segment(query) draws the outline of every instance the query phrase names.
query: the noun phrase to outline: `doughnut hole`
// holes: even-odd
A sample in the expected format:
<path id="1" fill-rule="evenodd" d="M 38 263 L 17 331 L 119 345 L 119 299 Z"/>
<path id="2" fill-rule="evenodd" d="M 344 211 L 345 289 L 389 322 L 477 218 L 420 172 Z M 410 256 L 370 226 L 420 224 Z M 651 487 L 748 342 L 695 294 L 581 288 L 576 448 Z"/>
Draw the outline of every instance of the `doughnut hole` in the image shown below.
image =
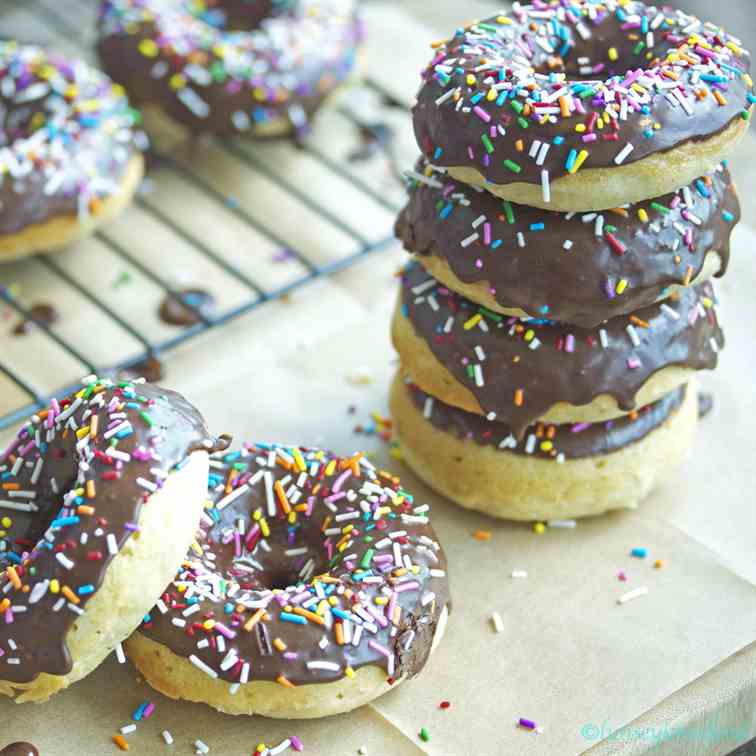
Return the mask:
<path id="1" fill-rule="evenodd" d="M 206 0 L 207 10 L 201 14 L 201 18 L 215 27 L 229 31 L 248 32 L 259 28 L 264 20 L 273 15 L 281 15 L 289 10 L 293 5 L 293 0 L 257 0 L 253 3 L 246 0 Z"/>

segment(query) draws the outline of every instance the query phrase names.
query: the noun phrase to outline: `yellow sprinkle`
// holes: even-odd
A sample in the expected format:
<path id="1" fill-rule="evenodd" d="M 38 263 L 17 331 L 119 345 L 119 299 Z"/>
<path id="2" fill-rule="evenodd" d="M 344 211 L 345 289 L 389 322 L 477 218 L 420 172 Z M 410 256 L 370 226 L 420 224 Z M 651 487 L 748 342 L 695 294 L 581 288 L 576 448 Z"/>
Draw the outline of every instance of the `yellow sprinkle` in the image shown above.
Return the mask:
<path id="1" fill-rule="evenodd" d="M 586 125 L 582 123 L 581 123 L 577 125 L 576 124 L 575 131 L 579 133 L 584 133 L 587 129 Z"/>
<path id="2" fill-rule="evenodd" d="M 211 619 L 207 619 L 203 624 L 203 629 L 204 629 L 209 631 L 213 629 L 215 625 L 215 621 Z"/>
<path id="3" fill-rule="evenodd" d="M 146 38 L 140 41 L 138 48 L 140 53 L 144 56 L 149 58 L 153 58 L 157 56 L 159 52 L 158 46 L 154 40 Z"/>
<path id="4" fill-rule="evenodd" d="M 80 428 L 76 431 L 76 435 L 79 440 L 80 440 L 89 435 L 90 431 L 90 427 L 86 426 L 81 428 Z"/>
<path id="5" fill-rule="evenodd" d="M 297 465 L 298 469 L 302 472 L 306 470 L 306 464 L 299 449 L 295 447 L 292 452 L 294 458 Z"/>
<path id="6" fill-rule="evenodd" d="M 531 342 L 535 335 L 535 333 L 533 329 L 529 329 L 525 334 L 524 339 L 527 342 Z"/>
<path id="7" fill-rule="evenodd" d="M 533 531 L 537 534 L 543 534 L 545 531 L 545 524 L 541 522 L 536 522 L 533 526 Z"/>
<path id="8" fill-rule="evenodd" d="M 287 645 L 279 638 L 277 638 L 272 641 L 274 646 L 279 652 L 283 653 L 287 649 Z"/>
<path id="9" fill-rule="evenodd" d="M 355 674 L 354 670 L 351 666 L 347 666 L 345 669 L 345 673 L 348 678 L 354 678 Z"/>
<path id="10" fill-rule="evenodd" d="M 549 440 L 546 440 L 541 443 L 540 447 L 542 451 L 546 452 L 550 452 L 553 448 L 553 442 Z"/>
<path id="11" fill-rule="evenodd" d="M 12 525 L 12 520 L 8 517 L 7 516 L 2 518 L 2 520 L 0 520 L 0 525 L 1 523 L 3 527 L 8 528 Z"/>
<path id="12" fill-rule="evenodd" d="M 466 78 L 466 81 L 469 86 L 474 86 L 476 83 L 476 79 L 474 75 L 472 74 L 468 74 Z"/>
<path id="13" fill-rule="evenodd" d="M 618 60 L 619 56 L 617 49 L 615 47 L 611 47 L 608 52 L 609 58 L 613 62 Z"/>
<path id="14" fill-rule="evenodd" d="M 496 100 L 498 95 L 497 91 L 493 88 L 490 88 L 487 94 L 486 99 L 489 101 L 494 101 Z"/>
<path id="15" fill-rule="evenodd" d="M 181 74 L 175 74 L 171 76 L 169 81 L 170 87 L 175 90 L 178 90 L 182 88 L 186 85 L 186 80 Z"/>
<path id="16" fill-rule="evenodd" d="M 503 15 L 499 15 L 497 18 L 497 22 L 500 24 L 505 25 L 510 25 L 514 22 L 508 17 Z"/>
<path id="17" fill-rule="evenodd" d="M 663 566 L 663 561 L 661 560 L 656 560 L 654 563 L 654 567 L 657 569 L 661 569 Z"/>
<path id="18" fill-rule="evenodd" d="M 470 318 L 464 325 L 464 330 L 470 330 L 476 326 L 482 319 L 482 317 L 479 313 Z"/>
<path id="19" fill-rule="evenodd" d="M 270 529 L 268 525 L 267 520 L 261 517 L 260 522 L 260 526 L 262 534 L 266 538 L 270 536 Z"/>
<path id="20" fill-rule="evenodd" d="M 589 156 L 589 152 L 586 150 L 581 150 L 575 162 L 570 171 L 571 174 L 575 174 L 580 168 Z"/>
<path id="21" fill-rule="evenodd" d="M 618 294 L 622 294 L 625 290 L 627 287 L 628 283 L 626 279 L 621 279 L 618 283 L 616 289 L 616 293 Z"/>
<path id="22" fill-rule="evenodd" d="M 645 209 L 642 208 L 638 210 L 638 214 L 639 218 L 643 223 L 647 223 L 649 221 L 649 217 L 648 214 Z"/>
<path id="23" fill-rule="evenodd" d="M 56 594 L 60 592 L 60 588 L 59 581 L 56 579 L 52 579 L 50 583 L 50 589 L 51 593 Z"/>
<path id="24" fill-rule="evenodd" d="M 336 468 L 336 460 L 331 460 L 326 467 L 325 471 L 325 475 L 328 476 L 332 476 Z"/>

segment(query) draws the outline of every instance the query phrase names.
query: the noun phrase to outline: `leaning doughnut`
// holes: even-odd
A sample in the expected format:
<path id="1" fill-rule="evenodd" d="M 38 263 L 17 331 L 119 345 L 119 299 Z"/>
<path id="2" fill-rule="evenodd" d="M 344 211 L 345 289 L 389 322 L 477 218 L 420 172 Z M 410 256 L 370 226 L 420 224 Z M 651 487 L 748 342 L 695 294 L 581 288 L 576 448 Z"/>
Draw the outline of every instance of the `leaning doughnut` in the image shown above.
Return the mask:
<path id="1" fill-rule="evenodd" d="M 397 221 L 396 230 L 404 245 L 440 283 L 495 312 L 520 317 L 545 317 L 590 329 L 611 318 L 646 307 L 680 289 L 725 274 L 729 263 L 730 235 L 740 216 L 740 206 L 728 171 L 724 166 L 674 194 L 602 213 L 559 214 L 502 201 L 487 191 L 462 184 L 422 162 L 410 177 L 410 200 Z"/>
<path id="2" fill-rule="evenodd" d="M 531 5 L 517 5 L 510 16 L 499 15 L 461 30 L 440 46 L 427 69 L 414 111 L 415 135 L 424 155 L 462 182 L 481 185 L 500 197 L 526 205 L 563 211 L 602 210 L 667 194 L 716 168 L 745 134 L 755 100 L 749 55 L 732 35 L 681 12 L 648 6 L 637 0 L 573 0 L 541 0 Z"/>
<path id="3" fill-rule="evenodd" d="M 139 139 L 133 129 L 137 120 L 120 87 L 115 85 L 103 74 L 80 61 L 70 61 L 35 47 L 0 41 L 0 262 L 14 259 L 36 252 L 60 248 L 92 232 L 109 219 L 120 214 L 130 201 L 143 176 L 143 160 L 137 146 Z"/>
<path id="4" fill-rule="evenodd" d="M 314 718 L 348 711 L 371 701 L 401 681 L 418 674 L 443 634 L 450 600 L 445 557 L 429 521 L 428 505 L 417 505 L 395 476 L 377 469 L 362 455 L 341 459 L 318 450 L 256 443 L 234 452 L 211 457 L 210 498 L 197 539 L 176 576 L 140 628 L 126 643 L 129 656 L 150 685 L 171 697 L 203 702 L 229 714 L 258 714 L 278 718 Z"/>
<path id="5" fill-rule="evenodd" d="M 398 374 L 391 390 L 390 405 L 394 431 L 404 461 L 432 488 L 461 505 L 500 518 L 524 521 L 566 519 L 597 515 L 616 509 L 637 507 L 652 491 L 673 475 L 692 450 L 697 422 L 697 394 L 694 380 L 655 403 L 627 416 L 596 424 L 585 423 L 555 426 L 542 424 L 529 428 L 520 442 L 505 425 L 445 404 L 404 382 Z"/>
<path id="6" fill-rule="evenodd" d="M 264 138 L 303 132 L 316 109 L 353 73 L 357 63 L 356 50 L 362 38 L 362 26 L 356 17 L 354 0 L 290 0 L 239 5 L 238 0 L 219 0 L 212 9 L 190 0 L 106 0 L 101 4 L 99 24 L 100 37 L 99 52 L 106 71 L 126 88 L 132 98 L 148 111 L 159 111 L 193 131 Z"/>
<path id="7" fill-rule="evenodd" d="M 691 379 L 695 371 L 714 368 L 725 339 L 717 321 L 711 282 L 681 290 L 677 296 L 625 316 L 619 316 L 592 330 L 557 323 L 504 317 L 482 308 L 439 285 L 416 262 L 405 268 L 398 305 L 392 324 L 392 337 L 404 368 L 422 390 L 448 404 L 508 425 L 517 437 L 538 420 L 554 425 L 604 421 L 657 401 Z"/>
<path id="8" fill-rule="evenodd" d="M 91 377 L 82 390 L 32 417 L 0 457 L 0 692 L 20 702 L 44 700 L 90 673 L 140 622 L 180 562 L 196 528 L 204 502 L 209 450 L 214 447 L 199 412 L 180 395 L 146 383 L 112 382 Z"/>

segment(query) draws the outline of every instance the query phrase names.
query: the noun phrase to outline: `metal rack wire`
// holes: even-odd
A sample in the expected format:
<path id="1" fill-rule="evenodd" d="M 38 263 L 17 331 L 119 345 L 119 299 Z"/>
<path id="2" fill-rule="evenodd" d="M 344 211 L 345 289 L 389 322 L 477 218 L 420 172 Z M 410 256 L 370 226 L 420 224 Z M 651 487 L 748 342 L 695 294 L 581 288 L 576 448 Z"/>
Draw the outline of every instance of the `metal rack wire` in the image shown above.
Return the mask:
<path id="1" fill-rule="evenodd" d="M 155 340 L 118 313 L 99 292 L 83 284 L 60 264 L 55 256 L 37 255 L 32 259 L 52 273 L 61 287 L 68 287 L 140 345 L 141 351 L 113 364 L 97 364 L 71 339 L 64 338 L 50 325 L 37 319 L 12 291 L 0 283 L 0 301 L 23 319 L 35 324 L 51 349 L 57 347 L 81 365 L 82 373 L 117 373 L 133 367 L 152 357 L 161 357 L 202 334 L 222 326 L 320 278 L 332 275 L 385 248 L 393 239 L 389 228 L 379 240 L 369 240 L 357 229 L 308 195 L 292 182 L 270 170 L 261 160 L 239 145 L 227 143 L 218 146 L 287 193 L 354 242 L 357 248 L 324 263 L 313 261 L 304 250 L 293 248 L 242 207 L 231 204 L 221 191 L 176 159 L 165 155 L 155 155 L 153 173 L 169 168 L 211 202 L 220 203 L 250 230 L 287 251 L 302 266 L 302 274 L 280 286 L 267 288 L 242 271 L 222 254 L 214 250 L 167 213 L 149 196 L 138 196 L 135 201 L 136 207 L 191 247 L 193 252 L 221 270 L 246 289 L 245 301 L 217 315 L 209 315 L 188 304 L 199 322 L 167 338 Z M 0 372 L 29 400 L 0 417 L 0 430 L 13 425 L 49 403 L 51 396 L 72 391 L 76 385 L 64 386 L 49 394 L 36 388 L 33 380 L 8 362 L 0 351 Z M 72 20 L 56 3 L 43 0 L 24 0 L 23 12 L 38 13 L 39 25 L 68 42 L 87 47 L 83 34 L 89 30 Z M 306 140 L 299 147 L 325 170 L 349 183 L 355 191 L 393 212 L 399 208 L 386 196 Z M 167 295 L 180 296 L 172 283 L 147 265 L 111 236 L 106 228 L 94 235 L 112 253 Z M 359 128 L 366 126 L 350 109 L 339 108 L 339 113 Z M 5 13 L 19 6 L 19 0 L 9 0 L 0 11 L 0 24 Z M 376 83 L 367 81 L 363 85 L 385 95 Z M 2 34 L 12 36 L 14 31 L 4 24 Z M 23 41 L 36 41 L 27 34 Z"/>

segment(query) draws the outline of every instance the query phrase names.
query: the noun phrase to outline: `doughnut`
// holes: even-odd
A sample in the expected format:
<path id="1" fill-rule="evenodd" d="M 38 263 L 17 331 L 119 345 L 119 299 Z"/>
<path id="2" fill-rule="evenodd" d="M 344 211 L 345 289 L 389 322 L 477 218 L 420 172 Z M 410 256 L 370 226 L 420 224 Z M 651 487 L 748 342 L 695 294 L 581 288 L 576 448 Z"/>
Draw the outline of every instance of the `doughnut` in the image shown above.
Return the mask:
<path id="1" fill-rule="evenodd" d="M 0 693 L 14 698 L 16 702 L 42 701 L 87 675 L 136 628 L 177 568 L 199 522 L 204 502 L 209 452 L 216 447 L 199 412 L 180 395 L 147 383 L 114 382 L 90 376 L 81 390 L 31 417 L 0 457 Z"/>
<path id="2" fill-rule="evenodd" d="M 276 718 L 314 718 L 348 711 L 371 701 L 405 679 L 417 675 L 443 634 L 450 600 L 445 557 L 430 523 L 428 505 L 418 505 L 392 474 L 377 469 L 361 454 L 342 459 L 320 450 L 268 444 L 248 444 L 236 451 L 211 456 L 208 503 L 197 538 L 172 582 L 126 646 L 129 657 L 150 684 L 168 697 L 205 703 L 227 714 L 258 714 Z"/>
<path id="3" fill-rule="evenodd" d="M 426 69 L 413 112 L 415 136 L 425 157 L 464 183 L 480 185 L 504 199 L 526 205 L 570 212 L 605 210 L 672 192 L 716 168 L 745 134 L 756 98 L 750 73 L 750 56 L 733 35 L 680 11 L 646 5 L 636 0 L 539 0 L 531 5 L 516 4 L 511 16 L 498 15 L 458 31 L 451 39 L 436 46 L 434 57 Z"/>
<path id="4" fill-rule="evenodd" d="M 363 35 L 353 0 L 267 0 L 251 3 L 236 0 L 104 0 L 99 12 L 99 53 L 105 70 L 126 88 L 132 98 L 150 112 L 158 111 L 193 132 L 208 132 L 224 136 L 242 135 L 253 138 L 282 136 L 305 131 L 310 118 L 324 101 L 353 74 L 357 63 L 356 52 Z"/>
<path id="5" fill-rule="evenodd" d="M 561 214 L 509 203 L 481 189 L 463 185 L 423 161 L 410 176 L 410 199 L 396 223 L 397 236 L 431 275 L 452 290 L 498 313 L 520 317 L 545 317 L 591 329 L 608 319 L 646 307 L 684 286 L 724 275 L 729 264 L 730 234 L 740 218 L 740 206 L 727 168 L 723 166 L 674 194 L 601 213 Z"/>
<path id="6" fill-rule="evenodd" d="M 671 477 L 693 447 L 697 422 L 697 396 L 694 380 L 632 414 L 609 422 L 530 427 L 520 442 L 505 425 L 442 403 L 397 376 L 391 388 L 390 406 L 394 429 L 404 461 L 432 488 L 463 506 L 502 518 L 527 521 L 576 518 L 601 514 L 614 509 L 635 508 L 650 492 Z"/>
<path id="7" fill-rule="evenodd" d="M 120 214 L 130 201 L 143 176 L 143 160 L 138 146 L 142 137 L 133 129 L 139 121 L 119 86 L 115 85 L 102 73 L 80 61 L 68 60 L 37 47 L 17 44 L 11 41 L 0 41 L 0 262 L 16 259 L 35 252 L 60 248 L 92 232 L 108 220 Z"/>
<path id="8" fill-rule="evenodd" d="M 689 380 L 696 370 L 715 368 L 724 337 L 717 320 L 712 282 L 680 290 L 675 296 L 626 316 L 619 316 L 593 330 L 542 320 L 508 318 L 480 307 L 440 285 L 415 262 L 404 268 L 398 304 L 392 323 L 392 338 L 404 368 L 421 389 L 447 404 L 508 424 L 517 437 L 538 420 L 555 425 L 608 420 L 655 402 Z"/>

